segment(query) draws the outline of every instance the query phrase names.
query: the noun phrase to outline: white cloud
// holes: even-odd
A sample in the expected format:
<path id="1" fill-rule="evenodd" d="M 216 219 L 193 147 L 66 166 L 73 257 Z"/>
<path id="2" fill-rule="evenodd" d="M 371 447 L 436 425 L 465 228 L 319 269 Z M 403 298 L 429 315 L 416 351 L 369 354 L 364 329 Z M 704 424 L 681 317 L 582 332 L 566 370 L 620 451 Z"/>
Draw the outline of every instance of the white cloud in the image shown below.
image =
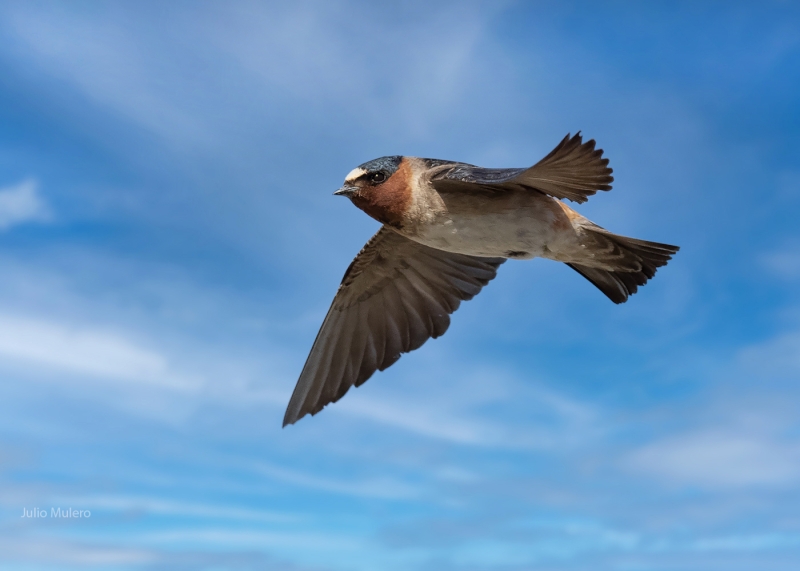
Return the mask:
<path id="1" fill-rule="evenodd" d="M 87 496 L 72 496 L 52 499 L 49 504 L 53 506 L 75 506 L 95 512 L 99 510 L 118 511 L 141 511 L 162 516 L 175 516 L 199 518 L 220 518 L 234 520 L 255 521 L 284 523 L 300 521 L 301 517 L 297 515 L 243 507 L 179 501 L 157 497 L 121 495 L 91 495 Z"/>
<path id="2" fill-rule="evenodd" d="M 31 221 L 47 221 L 50 217 L 50 212 L 46 204 L 39 194 L 36 182 L 32 180 L 27 180 L 13 186 L 0 189 L 0 230 L 4 230 L 16 225 Z"/>
<path id="3" fill-rule="evenodd" d="M 796 382 L 800 375 L 800 332 L 791 331 L 743 348 L 738 351 L 731 367 L 717 366 L 720 383 L 700 406 L 689 406 L 680 413 L 689 428 L 680 433 L 664 434 L 658 439 L 628 455 L 624 462 L 627 468 L 668 482 L 711 489 L 732 488 L 783 488 L 795 486 L 800 478 L 800 441 L 797 437 Z"/>
<path id="4" fill-rule="evenodd" d="M 796 380 L 800 375 L 800 331 L 783 334 L 767 340 L 762 343 L 750 346 L 739 352 L 738 359 L 739 363 L 759 381 L 765 381 L 777 379 L 785 379 Z"/>
<path id="5" fill-rule="evenodd" d="M 177 377 L 169 371 L 166 359 L 158 353 L 139 346 L 115 334 L 97 330 L 68 326 L 50 321 L 0 314 L 0 358 L 9 363 L 23 363 L 27 368 L 31 366 L 68 373 L 76 373 L 104 379 L 153 383 L 174 388 L 189 388 L 192 384 Z"/>
<path id="6" fill-rule="evenodd" d="M 218 151 L 227 147 L 217 143 L 240 118 L 230 110 L 246 109 L 248 126 L 270 112 L 268 106 L 252 104 L 254 100 L 270 101 L 275 90 L 312 105 L 337 106 L 359 118 L 367 114 L 371 125 L 377 117 L 405 131 L 420 132 L 444 115 L 452 114 L 454 105 L 473 90 L 478 70 L 485 73 L 485 22 L 497 8 L 461 2 L 454 8 L 427 6 L 425 18 L 399 17 L 386 19 L 383 8 L 312 2 L 286 6 L 246 2 L 221 8 L 198 8 L 188 20 L 180 10 L 160 10 L 155 24 L 151 16 L 143 25 L 140 13 L 123 8 L 88 13 L 62 7 L 44 11 L 20 5 L 4 9 L 5 29 L 23 48 L 22 52 L 33 64 L 103 106 L 180 147 L 210 146 Z M 382 26 L 360 26 L 354 39 L 346 13 L 366 11 L 363 18 L 382 21 Z M 500 73 L 496 62 L 491 77 Z M 210 66 L 216 70 L 213 76 L 206 75 Z"/>
<path id="7" fill-rule="evenodd" d="M 48 10 L 34 9 L 18 6 L 4 11 L 7 31 L 18 38 L 29 48 L 33 60 L 55 78 L 68 82 L 91 99 L 114 110 L 150 130 L 168 139 L 174 139 L 178 133 L 182 143 L 196 139 L 206 141 L 208 137 L 197 118 L 181 103 L 181 97 L 170 93 L 170 86 L 177 81 L 172 76 L 178 69 L 163 70 L 164 61 L 161 55 L 147 54 L 126 24 L 125 14 L 118 14 L 122 21 L 107 16 L 115 10 L 104 13 L 99 19 L 88 18 L 63 7 L 53 6 Z M 156 78 L 155 70 L 164 74 Z"/>
<path id="8" fill-rule="evenodd" d="M 570 445 L 577 441 L 586 441 L 586 434 L 599 434 L 596 411 L 584 404 L 561 395 L 539 383 L 521 382 L 501 370 L 484 369 L 472 372 L 459 371 L 456 367 L 447 367 L 444 371 L 432 370 L 424 371 L 424 364 L 414 373 L 410 373 L 392 386 L 373 379 L 369 395 L 355 390 L 326 410 L 353 418 L 365 420 L 425 437 L 458 444 L 513 449 L 552 449 Z M 507 412 L 500 421 L 485 409 L 493 405 L 502 405 Z M 429 379 L 437 379 L 433 386 Z"/>
<path id="9" fill-rule="evenodd" d="M 800 278 L 800 247 L 795 248 L 789 248 L 770 253 L 762 257 L 761 262 L 769 271 L 778 277 L 791 280 Z"/>
<path id="10" fill-rule="evenodd" d="M 759 551 L 796 546 L 800 543 L 800 536 L 796 534 L 776 533 L 757 533 L 753 534 L 738 535 L 704 538 L 698 539 L 691 544 L 691 548 L 697 551 L 726 551 L 730 552 L 743 551 Z"/>
<path id="11" fill-rule="evenodd" d="M 366 397 L 358 399 L 353 396 L 348 400 L 343 400 L 335 405 L 340 413 L 372 421 L 427 437 L 463 444 L 489 445 L 499 440 L 498 427 L 474 418 L 460 418 L 447 410 L 430 410 L 429 402 L 427 407 L 416 400 L 376 399 Z"/>
<path id="12" fill-rule="evenodd" d="M 130 565 L 141 565 L 151 563 L 156 560 L 156 554 L 148 550 L 136 548 L 95 545 L 82 545 L 75 542 L 68 542 L 56 540 L 51 537 L 43 539 L 23 539 L 17 537 L 10 539 L 0 539 L 0 550 L 3 554 L 6 561 L 24 561 L 27 565 L 33 562 L 44 564 L 53 563 L 64 566 L 111 566 L 116 567 Z"/>
<path id="13" fill-rule="evenodd" d="M 451 113 L 455 103 L 468 93 L 485 57 L 487 46 L 480 44 L 485 39 L 486 23 L 499 7 L 461 2 L 456 10 L 449 6 L 426 6 L 426 18 L 404 18 L 400 6 L 393 10 L 395 17 L 387 20 L 383 10 L 367 6 L 353 7 L 324 3 L 294 7 L 284 10 L 265 5 L 242 5 L 212 15 L 215 21 L 224 20 L 228 26 L 218 26 L 210 39 L 222 52 L 229 53 L 242 68 L 269 86 L 277 86 L 297 97 L 312 103 L 335 101 L 361 115 L 370 114 L 380 121 L 398 121 L 398 127 L 419 132 L 442 115 Z M 360 26 L 356 35 L 341 32 L 351 25 L 346 14 L 354 10 L 364 13 L 364 20 L 383 20 L 381 26 Z M 496 79 L 502 65 L 495 62 L 492 71 Z M 386 118 L 387 109 L 399 117 Z"/>
<path id="14" fill-rule="evenodd" d="M 247 547 L 251 549 L 262 549 L 266 546 L 304 551 L 304 553 L 326 550 L 336 552 L 364 550 L 364 541 L 355 534 L 347 535 L 343 533 L 323 532 L 316 533 L 310 532 L 275 531 L 255 529 L 205 528 L 185 528 L 174 526 L 160 531 L 150 531 L 133 536 L 137 543 L 174 545 L 183 544 L 218 545 L 226 547 Z"/>
<path id="15" fill-rule="evenodd" d="M 349 480 L 345 481 L 312 475 L 291 469 L 264 463 L 256 465 L 256 471 L 275 480 L 287 483 L 298 487 L 339 494 L 360 497 L 391 499 L 407 499 L 421 495 L 419 489 L 392 478 L 380 478 L 356 481 Z"/>
<path id="16" fill-rule="evenodd" d="M 664 440 L 647 446 L 630 455 L 626 462 L 629 468 L 648 474 L 657 478 L 685 484 L 712 487 L 779 486 L 795 482 L 800 475 L 800 444 L 783 442 L 763 436 L 735 433 L 709 432 L 690 434 Z"/>

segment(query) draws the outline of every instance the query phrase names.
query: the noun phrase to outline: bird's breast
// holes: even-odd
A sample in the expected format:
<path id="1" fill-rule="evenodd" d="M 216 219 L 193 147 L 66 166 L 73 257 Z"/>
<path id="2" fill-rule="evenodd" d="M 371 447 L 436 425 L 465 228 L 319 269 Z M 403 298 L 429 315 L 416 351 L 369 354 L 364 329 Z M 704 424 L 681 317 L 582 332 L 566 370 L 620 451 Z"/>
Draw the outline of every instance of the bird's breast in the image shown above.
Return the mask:
<path id="1" fill-rule="evenodd" d="M 555 199 L 545 195 L 528 191 L 498 193 L 493 195 L 458 193 L 440 193 L 443 208 L 433 217 L 420 217 L 416 224 L 410 225 L 402 232 L 410 238 L 431 247 L 447 251 L 478 256 L 516 258 L 550 257 L 553 250 L 563 246 L 565 242 L 576 240 L 575 231 L 565 211 Z"/>

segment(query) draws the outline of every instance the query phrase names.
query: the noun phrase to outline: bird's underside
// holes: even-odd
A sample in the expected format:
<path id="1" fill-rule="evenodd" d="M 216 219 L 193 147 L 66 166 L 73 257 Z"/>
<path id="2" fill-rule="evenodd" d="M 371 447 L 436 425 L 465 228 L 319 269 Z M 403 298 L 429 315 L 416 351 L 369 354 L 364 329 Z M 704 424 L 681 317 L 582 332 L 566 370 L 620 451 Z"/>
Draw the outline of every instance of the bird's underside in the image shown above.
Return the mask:
<path id="1" fill-rule="evenodd" d="M 601 150 L 595 150 L 593 140 L 583 144 L 579 135 L 565 138 L 547 157 L 529 169 L 485 169 L 466 164 L 426 159 L 431 184 L 451 213 L 450 234 L 444 226 L 416 227 L 412 230 L 384 226 L 369 240 L 347 270 L 317 336 L 288 405 L 283 424 L 291 424 L 341 398 L 353 386 L 360 386 L 377 370 L 387 369 L 402 355 L 443 334 L 460 302 L 474 297 L 496 274 L 497 268 L 508 258 L 546 257 L 565 262 L 601 290 L 612 302 L 623 303 L 655 274 L 657 268 L 666 264 L 678 247 L 616 235 L 596 225 L 568 208 L 559 198 L 582 202 L 599 190 L 610 190 L 613 179 Z M 527 218 L 520 213 L 527 208 L 531 213 Z"/>

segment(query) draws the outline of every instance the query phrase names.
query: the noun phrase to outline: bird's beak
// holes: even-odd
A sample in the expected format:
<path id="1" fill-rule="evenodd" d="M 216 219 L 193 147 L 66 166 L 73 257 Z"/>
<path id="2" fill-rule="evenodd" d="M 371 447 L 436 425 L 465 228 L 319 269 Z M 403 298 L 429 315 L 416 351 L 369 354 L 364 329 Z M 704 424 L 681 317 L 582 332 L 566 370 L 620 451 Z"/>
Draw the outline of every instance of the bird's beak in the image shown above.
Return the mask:
<path id="1" fill-rule="evenodd" d="M 332 194 L 335 194 L 333 195 L 350 197 L 359 189 L 357 187 L 347 184 L 344 185 Z"/>

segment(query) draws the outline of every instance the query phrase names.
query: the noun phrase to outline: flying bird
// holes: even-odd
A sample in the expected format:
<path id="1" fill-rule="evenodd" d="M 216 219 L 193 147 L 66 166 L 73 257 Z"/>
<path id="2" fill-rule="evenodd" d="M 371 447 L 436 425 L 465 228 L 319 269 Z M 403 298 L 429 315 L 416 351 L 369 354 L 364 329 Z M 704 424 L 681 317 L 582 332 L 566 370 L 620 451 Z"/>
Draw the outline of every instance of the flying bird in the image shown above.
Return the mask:
<path id="1" fill-rule="evenodd" d="M 342 398 L 351 386 L 360 386 L 378 370 L 386 370 L 402 355 L 445 333 L 450 323 L 450 313 L 480 292 L 506 260 L 541 257 L 563 262 L 586 278 L 614 303 L 623 303 L 680 249 L 676 246 L 630 238 L 607 231 L 571 209 L 562 199 L 582 203 L 597 192 L 611 190 L 612 170 L 593 140 L 583 143 L 580 133 L 566 136 L 547 156 L 530 168 L 489 169 L 459 162 L 403 156 L 388 156 L 369 161 L 352 170 L 335 194 L 344 197 L 383 225 L 350 264 L 314 342 L 284 415 L 284 427 Z"/>

